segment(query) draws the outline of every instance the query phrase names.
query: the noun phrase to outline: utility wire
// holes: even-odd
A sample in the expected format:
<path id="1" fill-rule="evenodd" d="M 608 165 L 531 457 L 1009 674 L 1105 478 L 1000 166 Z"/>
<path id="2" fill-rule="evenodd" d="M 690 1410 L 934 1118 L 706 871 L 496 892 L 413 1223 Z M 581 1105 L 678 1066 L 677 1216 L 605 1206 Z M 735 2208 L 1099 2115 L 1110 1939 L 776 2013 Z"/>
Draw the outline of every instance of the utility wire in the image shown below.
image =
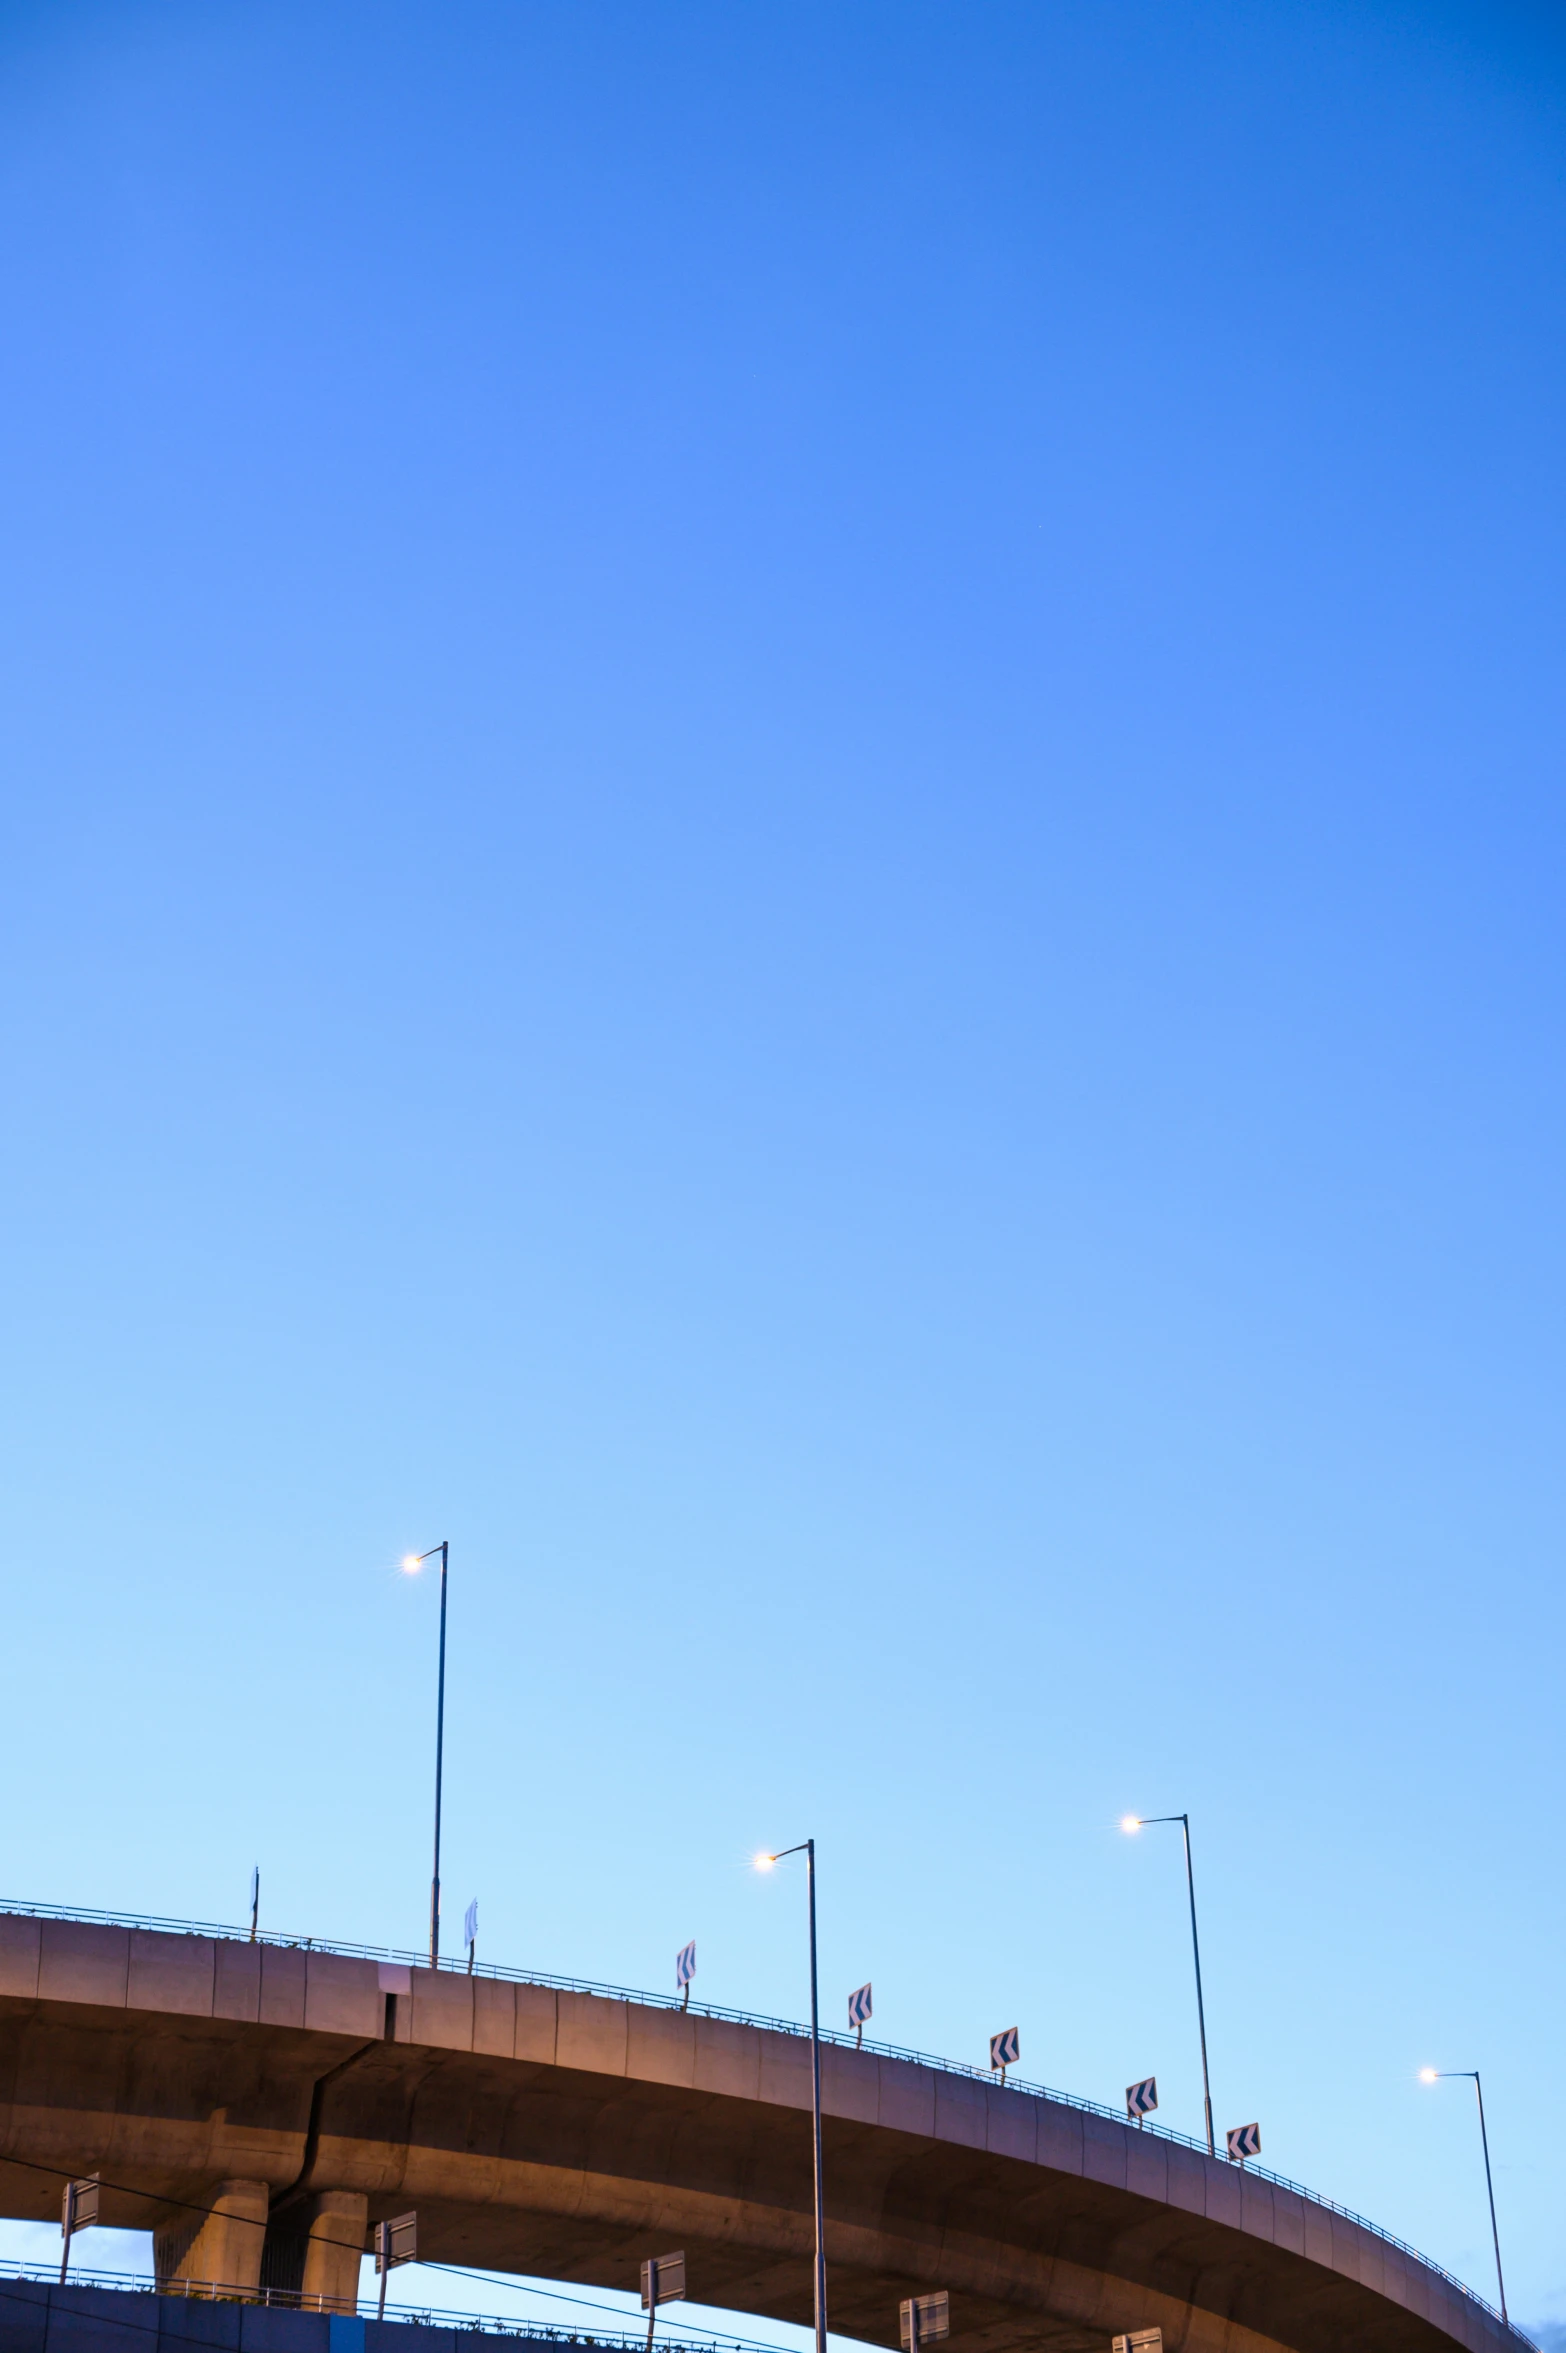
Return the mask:
<path id="1" fill-rule="evenodd" d="M 100 2187 L 154 2204 L 175 2207 L 209 2216 L 216 2210 L 211 2205 L 200 2205 L 174 2196 L 110 2181 L 99 2175 Z M 73 2169 L 62 2169 L 14 2155 L 0 2155 L 0 2166 L 16 2166 L 50 2175 L 61 2180 L 72 2181 L 90 2178 Z M 267 2229 L 267 2219 L 224 2212 L 223 2221 Z"/>
<path id="2" fill-rule="evenodd" d="M 106 2180 L 99 2175 L 100 2186 L 119 2194 L 210 2216 L 215 2209 L 175 2197 Z M 519 2284 L 515 2291 L 606 2313 L 623 2320 L 632 2317 L 620 2309 L 568 2294 Z M 426 2262 L 419 2267 L 439 2271 L 487 2285 L 510 2285 L 508 2275 L 483 2273 L 436 2262 Z M 76 2172 L 13 2156 L 0 2157 L 0 2165 L 15 2165 L 68 2181 L 85 2178 Z M 752 2341 L 693 2325 L 690 2333 L 712 2340 L 716 2347 L 739 2347 L 753 2353 Z M 239 2222 L 266 2230 L 266 2219 L 229 2213 L 222 2218 L 227 2222 Z"/>
<path id="3" fill-rule="evenodd" d="M 503 2287 L 514 2286 L 515 2292 L 563 2302 L 628 2320 L 636 2316 L 632 2313 L 560 2292 L 535 2287 L 512 2279 L 511 2275 L 484 2273 L 447 2264 L 428 2262 L 418 2267 L 438 2271 L 486 2285 Z M 744 2353 L 756 2353 L 755 2341 L 705 2328 L 698 2324 L 685 2324 L 686 2332 L 713 2339 L 715 2345 L 746 2349 Z M 776 2348 L 768 2348 L 766 2353 L 776 2353 Z"/>
<path id="4" fill-rule="evenodd" d="M 115 2314 L 114 2327 L 159 2335 L 163 2326 L 162 2318 L 149 2324 Z M 514 2321 L 498 2315 L 474 2316 L 472 2326 L 480 2330 L 485 2319 L 498 2321 L 502 2330 L 513 2332 L 525 2332 L 528 2326 L 525 2317 Z M 778 2349 L 740 2338 L 730 2337 L 721 2340 L 725 2345 L 741 2349 L 741 2353 L 778 2353 Z M 22 2281 L 12 2286 L 0 2285 L 0 2298 L 10 2301 L 25 2302 L 36 2308 L 38 2297 L 21 2294 Z M 488 2275 L 466 2272 L 454 2266 L 430 2265 L 423 2267 L 450 2272 L 457 2276 L 476 2279 L 486 2284 L 497 2284 Z M 67 2283 L 87 2292 L 108 2293 L 138 2293 L 133 2289 L 93 2287 L 90 2281 Z M 26 2283 L 43 2289 L 50 2302 L 62 2292 L 60 2284 L 50 2279 L 41 2279 L 36 2282 Z M 630 2345 L 639 2344 L 640 2337 L 627 2332 L 625 2341 Z M 547 2343 L 560 2342 L 559 2335 L 553 2335 L 537 2340 Z M 185 2303 L 195 2302 L 198 2308 L 206 2299 L 179 2299 Z M 693 2333 L 703 2336 L 712 2336 L 716 2333 L 698 2329 Z M 590 2309 L 612 2311 L 609 2307 L 589 2306 Z M 273 2308 L 288 2310 L 307 2308 L 285 2306 Z M 561 2298 L 567 2302 L 585 2301 L 579 2299 Z M 402 2307 L 399 2309 L 411 2311 L 416 2307 Z M 539 2328 L 547 2328 L 548 2324 L 538 2323 Z M 81 2318 L 92 2317 L 86 2314 L 77 2314 Z M 227 2300 L 213 2297 L 212 2301 Z M 394 2307 L 388 2317 L 398 2309 Z M 541 2294 L 546 2291 L 529 2291 Z M 677 2340 L 665 2340 L 671 2344 Z M 459 2316 L 452 2315 L 454 2322 Z"/>
<path id="5" fill-rule="evenodd" d="M 119 2314 L 114 2314 L 113 2327 L 158 2336 L 165 2326 L 162 2317 L 148 2324 Z M 510 2322 L 499 2316 L 475 2316 L 469 2325 L 477 2332 L 482 2331 L 484 2320 L 499 2321 L 499 2329 L 486 2332 L 524 2334 L 529 2326 L 525 2320 Z M 22 2282 L 12 2287 L 0 2285 L 0 2298 L 15 2302 L 24 2302 L 36 2309 L 39 2298 L 21 2294 Z M 43 2289 L 50 2303 L 63 2292 L 58 2282 L 45 2278 L 28 2284 Z M 91 2281 L 67 2283 L 95 2293 L 139 2293 L 133 2289 L 94 2287 Z M 550 2344 L 560 2342 L 564 2332 L 556 2332 L 533 2340 Z M 228 2299 L 177 2299 L 184 2304 L 194 2303 L 198 2311 L 202 2302 Z M 271 2309 L 304 2310 L 307 2317 L 317 2317 L 306 2308 L 286 2306 Z M 776 2353 L 774 2348 L 754 2347 L 750 2353 Z M 628 2336 L 625 2341 L 629 2347 L 640 2343 L 639 2336 Z M 393 2317 L 397 2309 L 412 2311 L 415 2307 L 391 2308 L 386 2317 Z M 84 2319 L 97 2316 L 78 2311 L 73 2317 Z M 453 2324 L 461 2325 L 460 2316 L 452 2315 Z M 537 2323 L 539 2330 L 547 2330 L 549 2324 Z"/>

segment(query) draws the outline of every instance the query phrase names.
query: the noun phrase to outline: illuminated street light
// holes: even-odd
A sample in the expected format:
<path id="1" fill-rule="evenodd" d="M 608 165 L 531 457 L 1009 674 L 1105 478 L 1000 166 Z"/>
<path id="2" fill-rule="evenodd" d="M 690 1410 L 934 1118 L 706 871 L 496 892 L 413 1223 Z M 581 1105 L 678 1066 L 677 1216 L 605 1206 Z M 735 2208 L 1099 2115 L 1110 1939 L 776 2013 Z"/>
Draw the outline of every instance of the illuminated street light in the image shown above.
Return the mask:
<path id="1" fill-rule="evenodd" d="M 404 1556 L 400 1565 L 409 1575 L 416 1574 L 425 1562 L 439 1556 L 441 1561 L 434 1824 L 434 1846 L 430 1925 L 430 1968 L 437 1969 L 439 1956 L 440 1885 L 440 1862 L 447 1593 L 449 1542 L 443 1541 L 422 1554 Z"/>
<path id="2" fill-rule="evenodd" d="M 1208 2154 L 1216 2155 L 1210 2088 L 1203 1999 L 1188 1813 L 1165 1817 L 1140 1817 L 1132 1814 L 1123 1817 L 1120 1826 L 1125 1833 L 1132 1834 L 1147 1826 L 1178 1823 L 1182 1827 L 1190 1913 L 1204 2093 L 1204 2113 Z"/>
<path id="3" fill-rule="evenodd" d="M 757 1871 L 770 1871 L 786 1856 L 803 1852 L 807 1858 L 812 2084 L 814 2211 L 814 2263 L 813 2298 L 815 2353 L 827 2353 L 827 2323 L 824 2248 L 824 2210 L 821 2104 L 821 2066 L 818 2009 L 815 1866 L 815 1841 L 811 1839 L 785 1850 L 759 1852 L 752 1860 Z"/>
<path id="4" fill-rule="evenodd" d="M 1420 2081 L 1430 2084 L 1446 2079 L 1472 2080 L 1475 2085 L 1484 2161 L 1502 2320 L 1509 2326 L 1502 2268 L 1480 2074 L 1478 2070 L 1439 2070 L 1424 2068 L 1419 2071 Z"/>

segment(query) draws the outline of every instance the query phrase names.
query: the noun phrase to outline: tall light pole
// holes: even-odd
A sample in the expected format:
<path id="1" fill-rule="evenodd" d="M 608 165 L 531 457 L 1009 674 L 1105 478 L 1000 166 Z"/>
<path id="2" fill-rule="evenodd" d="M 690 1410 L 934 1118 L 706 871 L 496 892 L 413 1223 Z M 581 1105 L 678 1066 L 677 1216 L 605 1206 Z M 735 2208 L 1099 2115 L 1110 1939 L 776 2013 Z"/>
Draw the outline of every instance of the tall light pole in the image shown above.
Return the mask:
<path id="1" fill-rule="evenodd" d="M 401 1565 L 408 1574 L 415 1574 L 426 1560 L 439 1556 L 441 1562 L 434 1821 L 434 1844 L 430 1924 L 430 1967 L 438 1968 L 440 1904 L 440 1862 L 446 1621 L 449 1544 L 444 1541 L 420 1555 L 406 1555 Z"/>
<path id="2" fill-rule="evenodd" d="M 815 2353 L 827 2353 L 827 2320 L 824 2243 L 824 2210 L 821 2094 L 821 2064 L 818 2003 L 815 1862 L 815 1841 L 810 1839 L 788 1849 L 758 1854 L 754 1859 L 758 1870 L 769 1870 L 788 1855 L 804 1852 L 807 1858 L 812 2086 L 814 2229 L 813 2302 Z"/>
<path id="3" fill-rule="evenodd" d="M 1420 2071 L 1420 2079 L 1428 2084 L 1447 2079 L 1472 2080 L 1475 2084 L 1494 2250 L 1502 2320 L 1509 2327 L 1500 2248 L 1480 2075 L 1478 2070 L 1442 2071 L 1427 2068 Z"/>
<path id="4" fill-rule="evenodd" d="M 1177 1823 L 1182 1827 L 1190 1914 L 1204 2094 L 1205 2131 L 1209 2155 L 1216 2155 L 1205 2026 L 1205 2022 L 1188 1814 L 1182 1813 L 1173 1816 L 1144 1818 L 1130 1815 L 1123 1818 L 1120 1827 L 1126 1833 L 1134 1833 L 1146 1826 Z"/>

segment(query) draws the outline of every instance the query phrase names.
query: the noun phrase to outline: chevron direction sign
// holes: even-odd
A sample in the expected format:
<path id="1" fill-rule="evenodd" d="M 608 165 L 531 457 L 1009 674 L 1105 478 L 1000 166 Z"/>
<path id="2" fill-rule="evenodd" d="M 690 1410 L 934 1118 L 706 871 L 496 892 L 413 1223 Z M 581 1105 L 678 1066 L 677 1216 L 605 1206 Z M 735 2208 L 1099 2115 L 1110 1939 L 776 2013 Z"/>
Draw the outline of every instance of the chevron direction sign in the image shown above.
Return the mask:
<path id="1" fill-rule="evenodd" d="M 1259 2124 L 1255 2122 L 1226 2131 L 1227 2154 L 1231 2160 L 1242 2163 L 1247 2159 L 1259 2156 L 1261 2148 Z"/>
<path id="2" fill-rule="evenodd" d="M 1156 2076 L 1131 2085 L 1126 2088 L 1126 2102 L 1128 2117 L 1132 2120 L 1139 2122 L 1148 2114 L 1156 2110 L 1159 2105 Z"/>
<path id="3" fill-rule="evenodd" d="M 991 2037 L 990 2042 L 990 2069 L 1000 2071 L 1003 2082 L 1006 2069 L 1019 2061 L 1019 2029 L 1015 2026 Z"/>
<path id="4" fill-rule="evenodd" d="M 1163 2343 L 1161 2327 L 1155 2326 L 1140 2330 L 1115 2335 L 1112 2340 L 1113 2353 L 1162 2353 Z"/>
<path id="5" fill-rule="evenodd" d="M 696 1972 L 696 1945 L 693 1939 L 682 1947 L 677 1956 L 676 1967 L 676 1983 L 678 1988 L 683 1988 L 689 1985 Z"/>
<path id="6" fill-rule="evenodd" d="M 850 2025 L 854 2027 L 861 2043 L 865 2024 L 870 2020 L 873 2010 L 871 1982 L 867 1982 L 848 1996 L 848 2016 Z"/>

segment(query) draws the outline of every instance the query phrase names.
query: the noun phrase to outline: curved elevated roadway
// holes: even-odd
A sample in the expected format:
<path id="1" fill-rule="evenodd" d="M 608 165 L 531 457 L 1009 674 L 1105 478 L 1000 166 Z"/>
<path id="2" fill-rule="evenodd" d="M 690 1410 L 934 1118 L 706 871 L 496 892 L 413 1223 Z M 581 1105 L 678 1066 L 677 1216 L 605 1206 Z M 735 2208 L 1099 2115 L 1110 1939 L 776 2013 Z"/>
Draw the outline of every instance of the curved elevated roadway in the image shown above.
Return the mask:
<path id="1" fill-rule="evenodd" d="M 159 2280 L 249 2289 L 265 2283 L 351 2301 L 368 2224 L 413 2206 L 424 2258 L 619 2289 L 634 2288 L 641 2258 L 683 2244 L 700 2301 L 799 2323 L 810 2316 L 809 2041 L 797 2033 L 481 1973 L 398 1967 L 330 1951 L 0 1912 L 0 2207 L 18 2217 L 55 2219 L 66 2174 L 102 2174 L 104 2223 L 154 2230 Z M 1517 2353 L 1526 2342 L 1448 2276 L 1366 2227 L 1268 2178 L 1074 2105 L 900 2057 L 827 2044 L 823 2054 L 829 2315 L 834 2332 L 895 2344 L 897 2299 L 941 2285 L 952 2291 L 953 2353 L 1107 2353 L 1111 2334 L 1158 2323 L 1170 2353 Z"/>

